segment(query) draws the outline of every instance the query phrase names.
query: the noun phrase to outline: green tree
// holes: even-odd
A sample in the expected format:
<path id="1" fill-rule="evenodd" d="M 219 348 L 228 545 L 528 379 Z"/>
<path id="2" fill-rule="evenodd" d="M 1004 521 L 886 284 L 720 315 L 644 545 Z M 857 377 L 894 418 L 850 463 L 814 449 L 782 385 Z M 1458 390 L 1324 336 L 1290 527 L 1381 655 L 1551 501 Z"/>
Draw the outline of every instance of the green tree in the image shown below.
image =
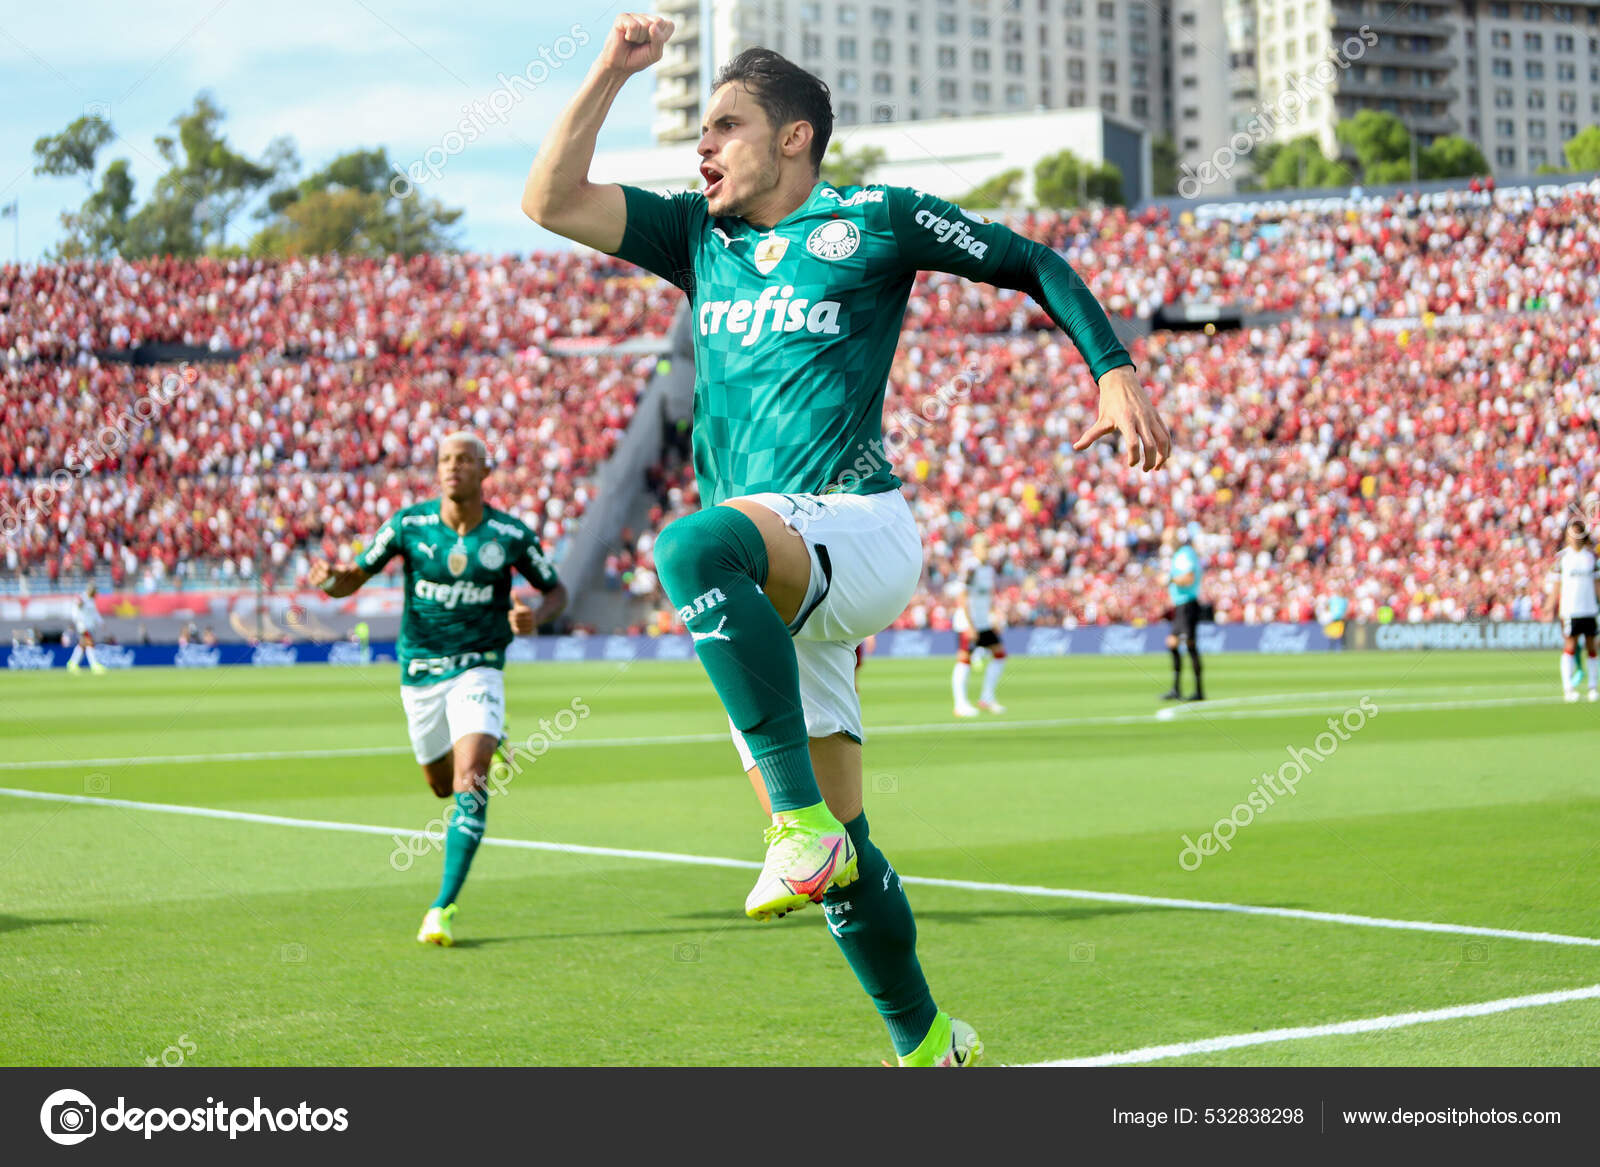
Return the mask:
<path id="1" fill-rule="evenodd" d="M 1405 180 L 1411 176 L 1410 167 L 1411 137 L 1403 123 L 1393 114 L 1371 109 L 1363 109 L 1352 118 L 1339 122 L 1335 131 L 1338 140 L 1353 152 L 1361 166 L 1363 181 L 1370 183 Z"/>
<path id="2" fill-rule="evenodd" d="M 375 256 L 448 250 L 456 246 L 450 231 L 464 213 L 422 195 L 419 186 L 406 182 L 406 198 L 399 198 L 390 184 L 395 172 L 385 150 L 381 148 L 344 153 L 294 186 L 283 185 L 269 193 L 263 212 L 266 224 L 249 243 L 251 253 L 269 255 L 341 253 Z"/>
<path id="3" fill-rule="evenodd" d="M 866 185 L 871 171 L 883 163 L 886 157 L 885 151 L 880 148 L 868 146 L 854 152 L 846 152 L 841 143 L 835 142 L 828 149 L 821 167 L 821 178 L 833 186 L 840 187 Z"/>
<path id="4" fill-rule="evenodd" d="M 1109 162 L 1091 166 L 1068 149 L 1041 158 L 1035 167 L 1035 197 L 1040 206 L 1054 208 L 1076 207 L 1088 201 L 1097 201 L 1111 205 L 1123 205 L 1122 176 L 1119 168 Z"/>
<path id="5" fill-rule="evenodd" d="M 82 116 L 74 120 L 59 134 L 37 138 L 33 147 L 35 162 L 33 173 L 40 176 L 67 177 L 81 174 L 92 188 L 98 151 L 115 136 L 112 126 L 106 119 L 96 114 Z"/>
<path id="6" fill-rule="evenodd" d="M 1569 168 L 1575 171 L 1587 171 L 1600 170 L 1600 125 L 1590 125 L 1577 134 L 1565 144 L 1564 151 Z"/>
<path id="7" fill-rule="evenodd" d="M 1178 153 L 1175 141 L 1168 134 L 1155 137 L 1151 144 L 1152 194 L 1157 197 L 1178 195 Z"/>
<path id="8" fill-rule="evenodd" d="M 1298 137 L 1285 143 L 1265 142 L 1256 151 L 1254 157 L 1257 174 L 1257 188 L 1263 190 L 1310 189 L 1348 185 L 1356 178 L 1343 164 L 1324 155 L 1318 138 L 1315 134 Z"/>
<path id="9" fill-rule="evenodd" d="M 1011 168 L 992 177 L 953 201 L 966 208 L 979 209 L 992 209 L 1014 205 L 1018 200 L 1018 188 L 1024 176 L 1023 168 Z"/>
<path id="10" fill-rule="evenodd" d="M 1458 136 L 1448 135 L 1437 138 L 1419 153 L 1419 168 L 1423 178 L 1438 179 L 1490 174 L 1489 165 L 1482 152 L 1475 144 Z"/>

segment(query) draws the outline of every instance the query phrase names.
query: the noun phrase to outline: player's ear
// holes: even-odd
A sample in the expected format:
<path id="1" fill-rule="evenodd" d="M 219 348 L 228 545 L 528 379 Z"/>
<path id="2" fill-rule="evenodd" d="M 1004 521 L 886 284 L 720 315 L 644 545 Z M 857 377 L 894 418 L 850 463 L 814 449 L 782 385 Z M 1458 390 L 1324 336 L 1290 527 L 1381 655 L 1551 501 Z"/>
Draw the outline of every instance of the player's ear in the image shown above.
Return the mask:
<path id="1" fill-rule="evenodd" d="M 809 154 L 814 135 L 813 127 L 809 122 L 802 120 L 790 123 L 783 128 L 780 138 L 780 149 L 786 157 L 793 158 Z"/>

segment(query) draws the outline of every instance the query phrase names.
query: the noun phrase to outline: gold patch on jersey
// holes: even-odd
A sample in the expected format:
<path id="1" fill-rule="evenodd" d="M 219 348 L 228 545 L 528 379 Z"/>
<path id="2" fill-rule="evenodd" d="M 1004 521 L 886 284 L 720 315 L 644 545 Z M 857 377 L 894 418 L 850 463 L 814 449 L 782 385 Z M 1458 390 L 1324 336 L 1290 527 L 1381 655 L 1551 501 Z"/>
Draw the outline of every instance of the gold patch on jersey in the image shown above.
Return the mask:
<path id="1" fill-rule="evenodd" d="M 756 248 L 754 254 L 754 266 L 763 275 L 770 274 L 780 261 L 785 253 L 789 244 L 789 239 L 769 234 L 763 238 Z"/>
<path id="2" fill-rule="evenodd" d="M 458 576 L 464 572 L 468 564 L 468 557 L 464 549 L 459 546 L 452 550 L 447 559 L 447 565 L 452 574 Z"/>

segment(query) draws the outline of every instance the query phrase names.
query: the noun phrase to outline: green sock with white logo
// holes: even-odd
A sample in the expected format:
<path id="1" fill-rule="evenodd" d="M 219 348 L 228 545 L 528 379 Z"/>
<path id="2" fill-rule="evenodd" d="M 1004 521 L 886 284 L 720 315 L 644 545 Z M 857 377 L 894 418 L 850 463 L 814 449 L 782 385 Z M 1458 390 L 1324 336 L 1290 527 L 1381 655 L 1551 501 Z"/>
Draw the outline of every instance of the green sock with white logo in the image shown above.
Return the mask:
<path id="1" fill-rule="evenodd" d="M 938 1013 L 916 955 L 917 928 L 898 875 L 870 838 L 865 813 L 844 825 L 858 854 L 858 879 L 848 886 L 830 888 L 822 900 L 828 928 L 885 1022 L 897 1055 L 908 1055 L 924 1040 Z"/>
<path id="2" fill-rule="evenodd" d="M 823 802 L 811 765 L 795 652 L 789 631 L 762 590 L 770 570 L 764 540 L 754 522 L 735 508 L 719 505 L 685 516 L 666 526 L 654 544 L 654 559 L 661 584 L 694 638 L 696 653 L 734 725 L 741 731 L 759 769 L 774 812 L 802 809 Z"/>
<path id="3" fill-rule="evenodd" d="M 432 906 L 440 909 L 454 903 L 465 880 L 484 833 L 488 791 L 459 791 L 454 795 L 455 811 L 446 833 L 446 840 L 444 872 L 439 894 Z"/>

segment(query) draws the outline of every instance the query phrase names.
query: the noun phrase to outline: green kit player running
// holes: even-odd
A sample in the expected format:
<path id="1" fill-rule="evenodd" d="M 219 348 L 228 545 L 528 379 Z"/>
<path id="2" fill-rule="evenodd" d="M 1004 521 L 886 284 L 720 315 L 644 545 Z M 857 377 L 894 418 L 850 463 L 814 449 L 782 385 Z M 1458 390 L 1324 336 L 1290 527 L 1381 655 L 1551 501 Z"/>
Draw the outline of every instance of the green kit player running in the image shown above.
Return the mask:
<path id="1" fill-rule="evenodd" d="M 413 752 L 432 791 L 441 799 L 454 796 L 455 808 L 445 840 L 444 874 L 438 896 L 426 914 L 417 940 L 444 946 L 453 944 L 452 924 L 458 895 L 484 832 L 488 797 L 486 777 L 495 752 L 505 737 L 504 653 L 514 636 L 529 635 L 564 610 L 568 594 L 547 559 L 533 530 L 514 516 L 484 504 L 483 483 L 489 472 L 486 446 L 475 436 L 459 432 L 442 439 L 436 463 L 441 498 L 409 506 L 392 514 L 354 565 L 314 562 L 308 580 L 336 598 L 351 595 L 396 556 L 403 562 L 404 603 L 397 653 L 401 666 L 401 698 L 407 715 Z M 514 570 L 544 594 L 539 609 L 531 609 L 511 592 Z"/>
<path id="2" fill-rule="evenodd" d="M 895 872 L 870 838 L 862 803 L 862 719 L 853 681 L 856 644 L 891 625 L 915 593 L 922 571 L 921 538 L 882 444 L 882 407 L 901 322 L 917 270 L 930 268 L 1029 292 L 1074 339 L 1100 384 L 1100 416 L 1076 448 L 1118 431 L 1130 443 L 1130 462 L 1153 470 L 1165 461 L 1170 441 L 1104 315 L 1071 268 L 1050 250 L 920 191 L 888 186 L 835 188 L 817 178 L 833 125 L 828 89 L 820 80 L 768 49 L 749 49 L 724 67 L 715 80 L 698 149 L 705 190 L 668 196 L 588 180 L 597 133 L 626 78 L 658 61 L 674 25 L 666 19 L 619 16 L 580 91 L 546 137 L 526 183 L 522 207 L 532 219 L 560 235 L 642 266 L 688 292 L 695 328 L 694 460 L 705 509 L 666 526 L 654 546 L 658 574 L 727 713 L 741 760 L 770 819 L 764 867 L 745 904 L 748 916 L 766 920 L 820 901 L 833 936 L 882 1015 L 902 1065 L 970 1065 L 982 1050 L 971 1027 L 936 1008 L 915 954 L 915 920 Z"/>

